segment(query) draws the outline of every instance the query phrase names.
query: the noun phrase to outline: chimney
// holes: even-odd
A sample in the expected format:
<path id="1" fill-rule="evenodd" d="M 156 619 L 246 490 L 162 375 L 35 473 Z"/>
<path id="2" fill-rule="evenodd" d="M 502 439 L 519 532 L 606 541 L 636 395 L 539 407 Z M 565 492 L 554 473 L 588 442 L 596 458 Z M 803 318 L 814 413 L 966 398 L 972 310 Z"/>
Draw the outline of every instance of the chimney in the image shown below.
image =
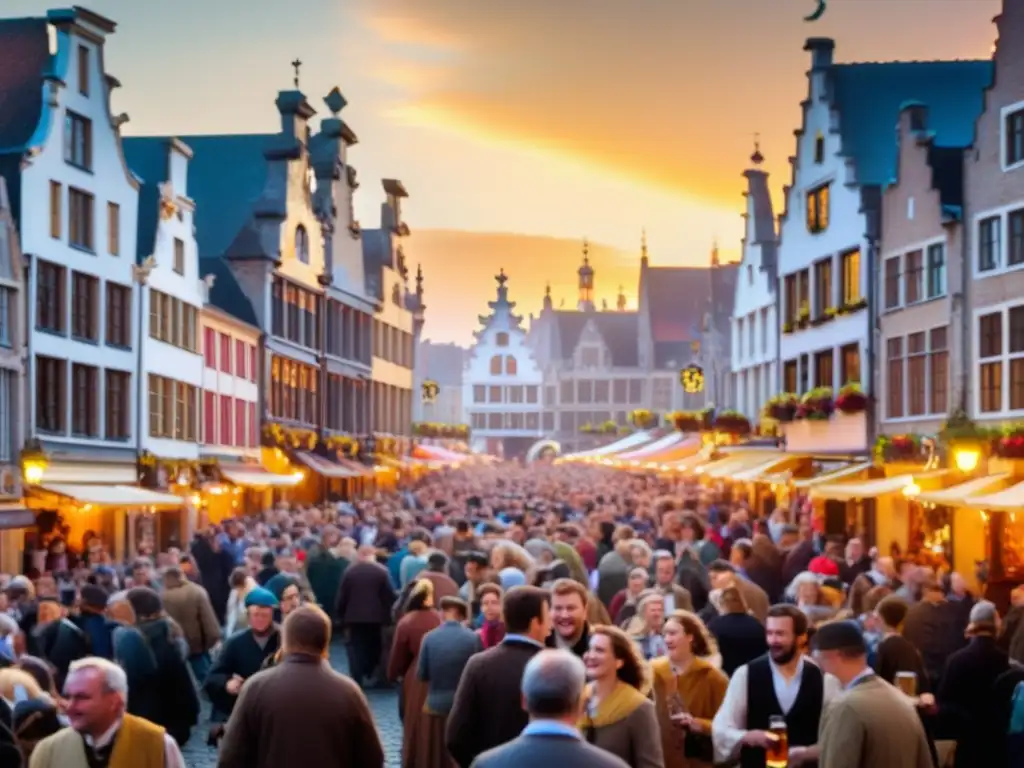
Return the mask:
<path id="1" fill-rule="evenodd" d="M 928 108 L 924 103 L 916 101 L 907 101 L 900 106 L 901 124 L 905 123 L 910 132 L 919 133 L 923 133 L 927 132 L 928 114 Z"/>
<path id="2" fill-rule="evenodd" d="M 832 38 L 808 38 L 803 49 L 811 52 L 811 66 L 812 70 L 820 70 L 832 66 L 835 42 Z"/>

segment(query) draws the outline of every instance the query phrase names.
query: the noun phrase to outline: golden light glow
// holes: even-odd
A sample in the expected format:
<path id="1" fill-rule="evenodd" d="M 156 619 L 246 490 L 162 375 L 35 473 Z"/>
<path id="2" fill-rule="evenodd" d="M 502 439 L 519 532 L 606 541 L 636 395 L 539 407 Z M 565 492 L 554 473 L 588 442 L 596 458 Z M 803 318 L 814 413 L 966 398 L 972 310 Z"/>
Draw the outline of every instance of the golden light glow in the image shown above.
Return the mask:
<path id="1" fill-rule="evenodd" d="M 300 470 L 293 473 L 292 478 L 297 482 L 301 482 L 304 478 L 304 472 Z"/>
<path id="2" fill-rule="evenodd" d="M 201 502 L 201 498 L 199 494 L 195 493 L 190 496 L 190 503 L 194 506 L 198 506 Z"/>
<path id="3" fill-rule="evenodd" d="M 959 470 L 966 473 L 974 471 L 977 467 L 980 461 L 980 451 L 975 448 L 961 448 L 954 451 L 954 462 Z"/>
<path id="4" fill-rule="evenodd" d="M 921 488 L 912 479 L 911 482 L 902 489 L 902 493 L 906 498 L 911 499 L 916 497 L 921 493 Z"/>
<path id="5" fill-rule="evenodd" d="M 42 481 L 46 466 L 45 462 L 33 461 L 26 461 L 23 468 L 23 474 L 25 482 L 31 484 L 37 484 Z"/>

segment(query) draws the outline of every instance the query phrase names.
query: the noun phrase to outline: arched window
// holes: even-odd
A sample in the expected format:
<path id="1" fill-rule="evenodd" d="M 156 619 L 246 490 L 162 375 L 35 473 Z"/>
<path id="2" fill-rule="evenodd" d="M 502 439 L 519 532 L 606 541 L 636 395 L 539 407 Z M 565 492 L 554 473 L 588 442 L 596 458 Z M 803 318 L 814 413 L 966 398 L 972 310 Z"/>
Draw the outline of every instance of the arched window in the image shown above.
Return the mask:
<path id="1" fill-rule="evenodd" d="M 509 344 L 509 337 L 508 333 L 504 332 L 500 332 L 496 334 L 496 346 L 501 347 L 507 347 Z"/>
<path id="2" fill-rule="evenodd" d="M 310 259 L 309 250 L 309 240 L 307 232 L 304 226 L 300 225 L 296 228 L 295 235 L 295 254 L 297 259 L 303 263 L 308 264 Z"/>
<path id="3" fill-rule="evenodd" d="M 510 376 L 513 376 L 517 374 L 517 362 L 515 357 L 509 355 L 505 357 L 505 373 Z"/>
<path id="4" fill-rule="evenodd" d="M 490 365 L 490 375 L 502 375 L 502 358 L 499 354 L 491 358 Z"/>

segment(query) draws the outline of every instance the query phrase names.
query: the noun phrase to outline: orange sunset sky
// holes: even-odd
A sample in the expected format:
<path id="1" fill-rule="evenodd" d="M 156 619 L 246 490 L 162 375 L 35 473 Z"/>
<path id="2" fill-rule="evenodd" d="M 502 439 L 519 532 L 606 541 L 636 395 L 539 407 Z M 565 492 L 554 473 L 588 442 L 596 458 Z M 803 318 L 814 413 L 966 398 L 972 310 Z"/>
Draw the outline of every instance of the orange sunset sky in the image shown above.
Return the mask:
<path id="1" fill-rule="evenodd" d="M 301 86 L 316 109 L 335 84 L 350 101 L 343 115 L 361 140 L 350 156 L 362 182 L 356 212 L 365 228 L 377 223 L 381 177 L 400 177 L 411 193 L 405 212 L 414 234 L 405 252 L 427 273 L 427 338 L 466 343 L 495 287 L 491 278 L 501 266 L 509 273 L 511 294 L 525 314 L 538 309 L 546 280 L 552 281 L 555 300 L 573 304 L 581 238 L 591 239 L 598 297 L 613 303 L 621 283 L 634 305 L 640 232 L 646 226 L 653 264 L 704 263 L 716 237 L 725 259 L 739 257 L 743 178 L 756 132 L 777 192 L 788 179 L 809 61 L 801 46 L 808 35 L 834 37 L 837 61 L 985 57 L 992 51 L 999 0 L 831 0 L 822 21 L 803 23 L 815 0 L 228 0 L 80 0 L 120 24 L 106 51 L 108 69 L 124 84 L 114 97 L 114 112 L 129 112 L 128 134 L 182 134 L 272 131 L 276 124 L 275 92 L 291 86 L 291 59 L 303 59 Z M 7 16 L 38 14 L 52 6 L 40 0 L 3 0 L 0 11 Z"/>

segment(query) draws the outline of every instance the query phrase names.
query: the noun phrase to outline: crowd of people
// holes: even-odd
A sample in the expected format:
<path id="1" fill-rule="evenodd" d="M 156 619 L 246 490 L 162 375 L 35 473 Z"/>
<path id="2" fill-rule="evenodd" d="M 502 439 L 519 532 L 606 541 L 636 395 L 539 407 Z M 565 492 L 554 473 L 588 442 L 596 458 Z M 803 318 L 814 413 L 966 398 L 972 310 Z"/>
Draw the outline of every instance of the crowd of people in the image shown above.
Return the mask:
<path id="1" fill-rule="evenodd" d="M 961 575 L 882 556 L 851 531 L 844 537 L 822 536 L 808 500 L 797 496 L 765 518 L 722 486 L 589 466 L 509 463 L 439 471 L 372 498 L 315 507 L 282 504 L 260 515 L 229 520 L 199 533 L 189 547 L 115 565 L 100 551 L 57 553 L 33 574 L 4 577 L 0 613 L 0 765 L 63 768 L 185 766 L 180 748 L 201 725 L 223 768 L 284 768 L 302 759 L 316 765 L 383 767 L 386 757 L 364 690 L 396 685 L 403 732 L 401 768 L 517 768 L 531 759 L 544 765 L 649 768 L 820 766 L 824 768 L 973 768 L 1021 765 L 1024 727 L 1024 589 L 1016 590 L 1007 614 L 969 592 Z M 331 670 L 327 650 L 340 638 L 348 654 L 349 677 Z M 201 700 L 210 703 L 210 724 L 200 724 Z"/>

